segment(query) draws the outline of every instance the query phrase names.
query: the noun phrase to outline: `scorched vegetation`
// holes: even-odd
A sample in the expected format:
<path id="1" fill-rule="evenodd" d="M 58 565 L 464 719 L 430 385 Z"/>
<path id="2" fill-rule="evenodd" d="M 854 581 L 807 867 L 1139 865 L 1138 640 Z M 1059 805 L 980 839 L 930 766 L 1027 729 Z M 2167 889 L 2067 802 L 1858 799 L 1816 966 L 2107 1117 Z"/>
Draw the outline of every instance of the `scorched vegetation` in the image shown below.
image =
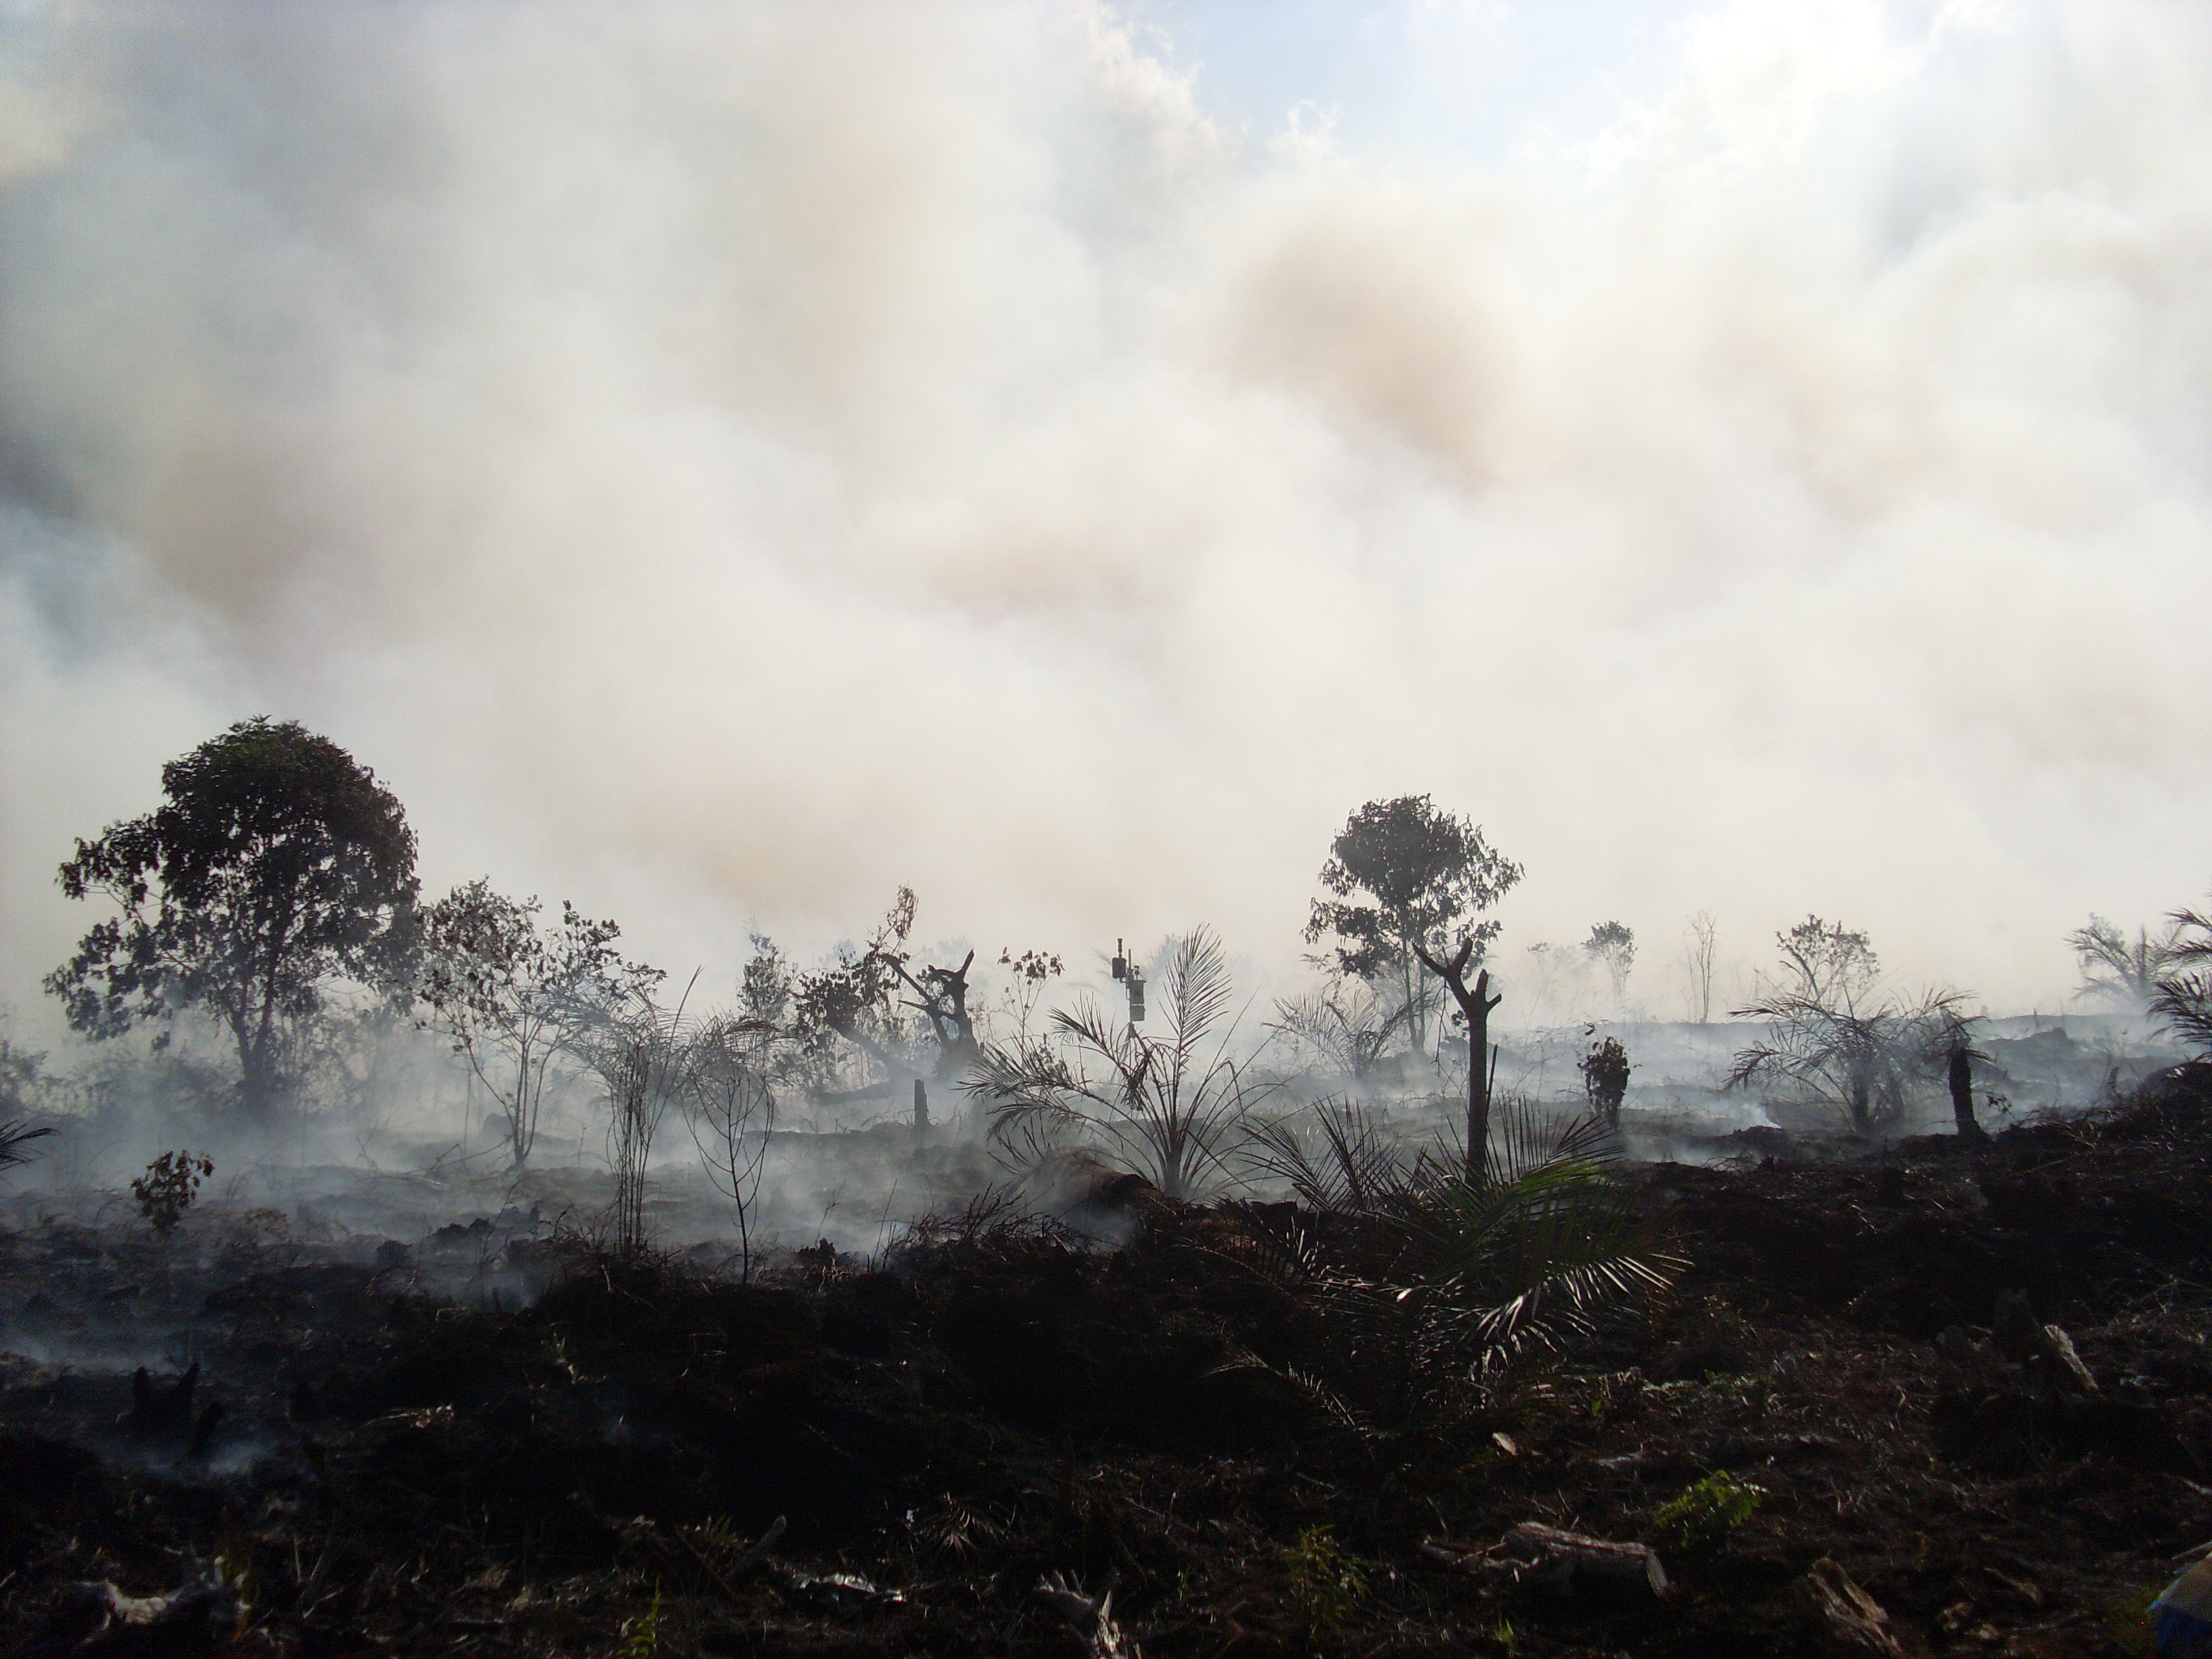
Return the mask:
<path id="1" fill-rule="evenodd" d="M 1492 959 L 1520 867 L 1425 795 L 1367 802 L 1332 840 L 1309 920 L 1321 981 L 1249 1025 L 1225 943 L 1197 926 L 1085 979 L 1080 955 L 923 939 L 915 893 L 810 968 L 759 933 L 728 995 L 625 957 L 617 925 L 471 883 L 418 906 L 404 817 L 367 768 L 295 726 L 248 721 L 167 769 L 163 809 L 79 845 L 64 889 L 112 906 L 49 983 L 94 1049 L 75 1071 L 0 1044 L 0 1654 L 957 1655 L 2102 1655 L 2144 1651 L 2143 1607 L 2183 1554 L 2210 1536 L 2212 1072 L 2206 920 L 2186 911 L 2133 943 L 2101 921 L 2072 941 L 2091 975 L 2190 1048 L 2100 1065 L 2099 1104 L 2021 1123 L 2005 1096 L 2073 1054 L 2065 1030 L 2008 1035 L 1950 993 L 1887 986 L 1865 934 L 1814 917 L 1778 936 L 1783 961 L 1717 1045 L 1745 1128 L 1664 1141 L 1655 1026 L 1592 1018 L 1548 1036 L 1504 1022 L 1583 973 L 1626 1014 L 1636 936 L 1610 920 L 1577 945 Z M 1698 1033 L 1711 1011 L 1718 925 L 1698 915 L 1682 986 Z"/>

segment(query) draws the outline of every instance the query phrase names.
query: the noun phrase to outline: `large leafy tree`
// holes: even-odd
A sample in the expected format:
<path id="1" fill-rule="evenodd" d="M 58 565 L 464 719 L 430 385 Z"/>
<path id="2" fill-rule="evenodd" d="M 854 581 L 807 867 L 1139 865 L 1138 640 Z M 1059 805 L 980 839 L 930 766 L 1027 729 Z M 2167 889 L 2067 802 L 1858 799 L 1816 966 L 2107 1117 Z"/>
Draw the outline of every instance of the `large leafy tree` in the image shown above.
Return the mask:
<path id="1" fill-rule="evenodd" d="M 1389 989 L 1403 1009 L 1416 1048 L 1425 1048 L 1434 990 L 1424 982 L 1420 953 L 1447 959 L 1465 945 L 1477 963 L 1502 924 L 1476 918 L 1522 878 L 1522 868 L 1489 846 L 1471 818 L 1442 811 L 1425 793 L 1367 803 L 1352 813 L 1334 842 L 1318 879 L 1332 896 L 1314 901 L 1306 933 L 1308 942 L 1333 941 L 1330 957 L 1340 970 Z"/>
<path id="2" fill-rule="evenodd" d="M 295 723 L 258 718 L 236 725 L 162 769 L 164 804 L 149 815 L 110 826 L 60 867 L 60 884 L 71 899 L 105 896 L 120 912 L 87 933 L 74 957 L 46 978 L 76 1030 L 98 1041 L 195 1011 L 219 1020 L 234 1041 L 240 1070 L 240 1103 L 249 1118 L 265 1118 L 284 1096 L 300 1033 L 323 1009 L 332 983 L 348 979 L 387 990 L 399 983 L 416 894 L 415 841 L 398 799 L 341 747 Z"/>

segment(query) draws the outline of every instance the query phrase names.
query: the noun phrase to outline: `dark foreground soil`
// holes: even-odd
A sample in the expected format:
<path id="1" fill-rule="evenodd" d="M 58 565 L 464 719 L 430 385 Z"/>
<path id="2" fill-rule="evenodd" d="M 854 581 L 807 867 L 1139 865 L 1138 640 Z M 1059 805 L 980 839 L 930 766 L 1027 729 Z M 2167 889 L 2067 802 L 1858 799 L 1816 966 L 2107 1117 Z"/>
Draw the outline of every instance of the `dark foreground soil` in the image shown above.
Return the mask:
<path id="1" fill-rule="evenodd" d="M 1067 1655 L 1087 1646 L 1037 1588 L 1049 1574 L 1113 1598 L 1121 1632 L 1150 1655 L 1782 1655 L 1844 1651 L 1808 1595 L 1807 1572 L 1826 1557 L 1881 1606 L 1902 1652 L 2092 1656 L 2145 1651 L 2142 1607 L 2188 1551 L 2212 1543 L 2212 1072 L 2191 1068 L 2095 1119 L 2011 1131 L 1980 1148 L 1946 1138 L 1903 1142 L 1879 1159 L 1651 1167 L 1634 1175 L 1656 1227 L 1688 1264 L 1670 1297 L 1586 1350 L 1526 1370 L 1466 1410 L 1364 1432 L 1341 1426 L 1287 1378 L 1322 1314 L 1240 1264 L 1245 1213 L 1150 1205 L 1131 1243 L 1108 1254 L 985 1219 L 905 1250 L 883 1271 L 807 1254 L 769 1283 L 738 1286 L 667 1262 L 624 1264 L 515 1241 L 507 1269 L 554 1284 L 526 1310 L 470 1309 L 428 1296 L 401 1253 L 349 1264 L 243 1236 L 203 1273 L 183 1273 L 143 1241 L 53 1229 L 0 1239 L 1 1346 L 55 1355 L 99 1331 L 188 1312 L 201 1371 L 189 1406 L 156 1374 L 143 1399 L 118 1370 L 0 1358 L 0 1653 Z M 1674 1589 L 1663 1601 L 1551 1593 L 1468 1556 L 1528 1521 L 1657 1547 Z M 235 1589 L 240 1616 L 84 1637 L 100 1622 L 73 1583 L 150 1595 L 218 1573 Z M 2007 1288 L 2071 1335 L 2096 1390 L 2057 1390 L 1984 1340 Z M 1755 1507 L 1670 1522 L 1716 1474 L 1756 1490 Z M 746 1548 L 781 1516 L 788 1528 L 758 1560 Z"/>

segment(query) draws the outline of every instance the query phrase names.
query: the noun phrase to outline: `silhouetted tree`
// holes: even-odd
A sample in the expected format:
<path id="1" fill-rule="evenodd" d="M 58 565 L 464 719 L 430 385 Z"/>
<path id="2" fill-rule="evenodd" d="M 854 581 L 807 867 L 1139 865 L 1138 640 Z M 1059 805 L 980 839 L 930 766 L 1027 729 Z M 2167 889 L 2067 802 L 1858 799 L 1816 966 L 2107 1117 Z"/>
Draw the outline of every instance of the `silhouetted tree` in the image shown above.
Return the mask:
<path id="1" fill-rule="evenodd" d="M 758 1200 L 778 1111 L 775 1085 L 781 1020 L 760 1018 L 749 994 L 745 1012 L 710 1019 L 694 1037 L 688 1079 L 691 1103 L 690 1128 L 717 1187 L 732 1203 L 738 1234 L 741 1279 L 747 1283 L 757 1253 Z"/>
<path id="2" fill-rule="evenodd" d="M 833 1035 L 861 1051 L 884 1073 L 884 1078 L 855 1095 L 872 1098 L 896 1097 L 908 1080 L 918 1080 L 923 1060 L 915 1050 L 925 1041 L 935 1048 L 929 1071 L 940 1080 L 956 1080 L 975 1063 L 980 1052 L 969 999 L 973 949 L 957 967 L 915 966 L 908 940 L 918 902 L 912 889 L 901 886 L 889 911 L 862 948 L 844 947 L 827 967 L 797 978 L 792 988 L 794 1030 L 819 1056 Z"/>
<path id="3" fill-rule="evenodd" d="M 926 965 L 917 973 L 910 972 L 903 960 L 894 963 L 895 971 L 915 998 L 904 1005 L 921 1014 L 937 1047 L 936 1075 L 944 1080 L 957 1078 L 977 1059 L 980 1051 L 974 1021 L 967 1003 L 969 993 L 969 974 L 976 955 L 972 947 L 957 969 Z"/>
<path id="4" fill-rule="evenodd" d="M 202 1011 L 222 1023 L 237 1047 L 240 1104 L 250 1117 L 264 1118 L 285 1092 L 287 1063 L 301 1026 L 321 1012 L 332 981 L 349 979 L 391 991 L 401 986 L 416 886 L 414 838 L 398 799 L 341 747 L 294 722 L 242 721 L 162 769 L 163 805 L 146 817 L 112 825 L 60 867 L 60 885 L 72 900 L 98 893 L 115 902 L 122 914 L 94 927 L 70 961 L 46 978 L 75 1030 L 95 1040 L 112 1038 L 144 1022 L 168 1022 L 183 1011 Z"/>
<path id="5" fill-rule="evenodd" d="M 1310 943 L 1333 938 L 1332 960 L 1341 971 L 1392 988 L 1405 1006 L 1414 1047 L 1426 1048 L 1429 998 L 1419 973 L 1422 960 L 1447 958 L 1465 944 L 1477 963 L 1501 924 L 1474 920 L 1522 878 L 1522 868 L 1489 847 L 1472 819 L 1440 811 L 1425 794 L 1367 803 L 1352 814 L 1335 839 L 1318 879 L 1334 897 L 1314 901 L 1304 935 Z"/>
<path id="6" fill-rule="evenodd" d="M 1635 958 L 1636 948 L 1633 931 L 1619 921 L 1608 921 L 1594 926 L 1582 949 L 1589 958 L 1601 965 L 1607 973 L 1616 1006 L 1625 1001 L 1626 985 Z"/>
<path id="7" fill-rule="evenodd" d="M 888 912 L 860 949 L 843 945 L 826 967 L 795 976 L 791 996 L 793 1033 L 824 1069 L 835 1066 L 835 1038 L 860 1051 L 885 1075 L 868 1086 L 844 1097 L 893 1097 L 917 1070 L 898 996 L 917 902 L 911 888 L 900 887 Z"/>
<path id="8" fill-rule="evenodd" d="M 1784 969 L 1779 981 L 1779 991 L 1850 1007 L 1870 991 L 1880 976 L 1880 963 L 1866 932 L 1847 928 L 1839 921 L 1831 924 L 1813 914 L 1806 921 L 1776 936 Z"/>
<path id="9" fill-rule="evenodd" d="M 1988 1057 L 1972 1048 L 1967 1021 L 1954 1018 L 1948 1021 L 1944 1033 L 1946 1085 L 1954 1112 L 1955 1133 L 1963 1139 L 1978 1141 L 1988 1138 L 1975 1117 L 1972 1101 L 1973 1061 Z"/>
<path id="10" fill-rule="evenodd" d="M 1688 942 L 1686 957 L 1689 984 L 1689 1010 L 1699 1024 L 1710 1023 L 1711 1017 L 1717 940 L 1717 919 L 1710 910 L 1700 910 L 1690 918 L 1687 925 Z"/>
<path id="11" fill-rule="evenodd" d="M 626 1255 L 638 1255 L 648 1243 L 644 1200 L 652 1147 L 670 1104 L 690 1095 L 698 1057 L 694 1030 L 684 1019 L 691 985 L 672 1009 L 661 1007 L 652 996 L 652 981 L 632 986 L 608 1018 L 594 1025 L 582 1042 L 586 1060 L 605 1085 L 610 1117 L 608 1149 L 616 1181 L 611 1231 L 615 1248 Z"/>

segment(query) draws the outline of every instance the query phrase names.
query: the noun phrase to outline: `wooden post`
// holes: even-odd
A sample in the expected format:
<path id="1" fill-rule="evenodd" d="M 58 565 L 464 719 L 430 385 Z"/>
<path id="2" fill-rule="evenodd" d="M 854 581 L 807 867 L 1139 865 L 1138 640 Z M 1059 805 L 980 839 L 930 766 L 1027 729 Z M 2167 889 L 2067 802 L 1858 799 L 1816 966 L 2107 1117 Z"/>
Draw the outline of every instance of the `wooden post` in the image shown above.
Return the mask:
<path id="1" fill-rule="evenodd" d="M 917 1077 L 914 1083 L 914 1127 L 917 1133 L 926 1132 L 931 1126 L 925 1082 Z"/>

